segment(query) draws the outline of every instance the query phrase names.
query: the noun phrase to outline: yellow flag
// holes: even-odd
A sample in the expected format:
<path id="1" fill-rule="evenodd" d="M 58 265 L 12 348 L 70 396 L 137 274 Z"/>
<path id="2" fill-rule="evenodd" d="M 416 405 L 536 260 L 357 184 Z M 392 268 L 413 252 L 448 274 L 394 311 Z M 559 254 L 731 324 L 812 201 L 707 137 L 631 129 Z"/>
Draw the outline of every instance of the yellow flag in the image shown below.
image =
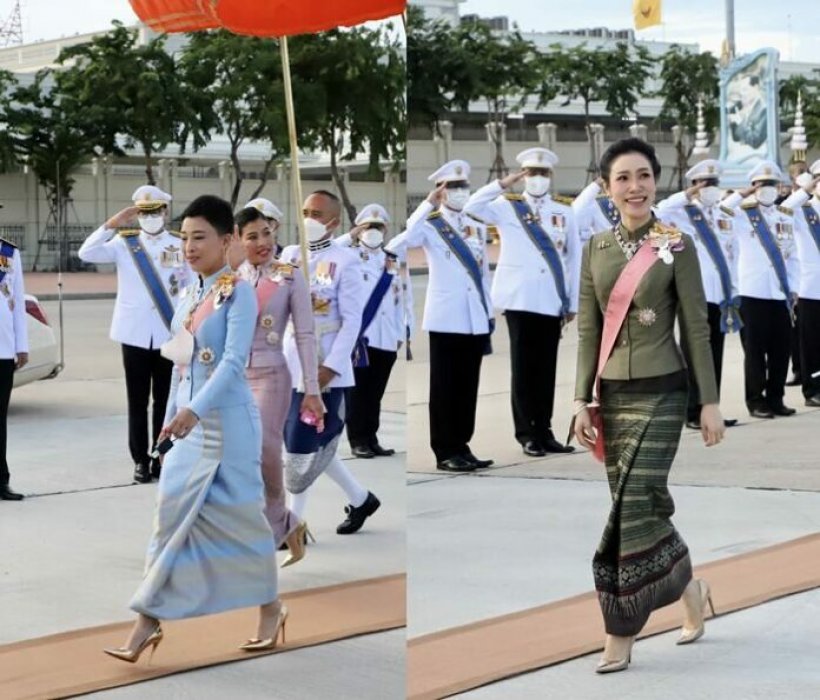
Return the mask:
<path id="1" fill-rule="evenodd" d="M 633 10 L 635 26 L 638 30 L 661 24 L 661 4 L 662 0 L 633 0 Z"/>

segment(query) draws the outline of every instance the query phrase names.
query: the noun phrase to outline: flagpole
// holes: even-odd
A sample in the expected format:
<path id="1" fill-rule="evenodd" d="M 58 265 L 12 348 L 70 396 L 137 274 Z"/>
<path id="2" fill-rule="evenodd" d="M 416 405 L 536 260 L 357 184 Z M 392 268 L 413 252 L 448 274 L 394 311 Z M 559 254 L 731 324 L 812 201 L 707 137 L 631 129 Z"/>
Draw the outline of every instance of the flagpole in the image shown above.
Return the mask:
<path id="1" fill-rule="evenodd" d="M 734 12 L 734 0 L 726 0 L 726 40 L 729 59 L 733 59 L 735 56 L 735 35 Z"/>
<path id="2" fill-rule="evenodd" d="M 287 37 L 283 36 L 280 40 L 280 48 L 283 71 L 283 80 L 291 158 L 291 177 L 292 193 L 296 203 L 297 210 L 301 214 L 303 201 L 298 156 L 298 146 L 296 133 L 290 63 Z M 306 235 L 303 217 L 298 214 L 297 221 L 303 273 L 309 284 L 308 257 Z"/>

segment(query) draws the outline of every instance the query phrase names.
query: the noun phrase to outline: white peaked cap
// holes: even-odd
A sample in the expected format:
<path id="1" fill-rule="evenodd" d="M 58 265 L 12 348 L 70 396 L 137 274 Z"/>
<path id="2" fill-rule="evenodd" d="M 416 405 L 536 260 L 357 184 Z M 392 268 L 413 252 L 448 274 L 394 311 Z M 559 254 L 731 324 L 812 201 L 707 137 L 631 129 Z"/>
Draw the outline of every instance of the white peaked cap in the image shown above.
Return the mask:
<path id="1" fill-rule="evenodd" d="M 377 223 L 385 225 L 389 223 L 390 218 L 384 207 L 377 203 L 374 203 L 365 205 L 355 219 L 355 225 L 361 225 L 367 223 Z"/>
<path id="2" fill-rule="evenodd" d="M 533 147 L 520 152 L 516 157 L 517 162 L 520 164 L 521 168 L 547 168 L 551 169 L 558 164 L 559 160 L 558 156 L 549 149 L 542 147 Z"/>
<path id="3" fill-rule="evenodd" d="M 453 160 L 446 163 L 428 177 L 428 180 L 435 183 L 440 183 L 456 181 L 469 180 L 470 172 L 470 167 L 469 163 L 463 160 Z"/>
<path id="4" fill-rule="evenodd" d="M 258 210 L 264 217 L 278 221 L 280 221 L 283 217 L 283 212 L 274 204 L 270 200 L 263 198 L 256 198 L 249 201 L 245 206 L 245 208 L 252 208 Z"/>
<path id="5" fill-rule="evenodd" d="M 719 161 L 712 159 L 706 159 L 697 163 L 685 173 L 685 177 L 691 181 L 699 179 L 714 179 L 719 178 L 722 174 L 722 167 Z"/>

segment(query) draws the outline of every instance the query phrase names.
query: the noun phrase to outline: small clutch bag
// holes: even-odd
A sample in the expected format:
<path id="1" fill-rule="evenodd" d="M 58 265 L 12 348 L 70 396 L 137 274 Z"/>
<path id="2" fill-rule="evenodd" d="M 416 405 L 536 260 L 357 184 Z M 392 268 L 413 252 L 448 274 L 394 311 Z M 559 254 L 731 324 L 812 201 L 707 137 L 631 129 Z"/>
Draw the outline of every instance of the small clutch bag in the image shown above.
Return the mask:
<path id="1" fill-rule="evenodd" d="M 194 337 L 186 328 L 181 327 L 174 336 L 163 344 L 160 349 L 162 356 L 172 361 L 176 365 L 187 366 L 191 364 L 194 350 Z"/>

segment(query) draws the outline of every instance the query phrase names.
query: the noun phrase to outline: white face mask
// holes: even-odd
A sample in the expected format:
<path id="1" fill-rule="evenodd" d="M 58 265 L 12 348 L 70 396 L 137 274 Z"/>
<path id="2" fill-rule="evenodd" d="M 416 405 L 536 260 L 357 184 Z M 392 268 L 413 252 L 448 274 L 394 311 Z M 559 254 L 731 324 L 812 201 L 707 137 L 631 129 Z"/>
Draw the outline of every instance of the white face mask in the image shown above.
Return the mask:
<path id="1" fill-rule="evenodd" d="M 447 190 L 446 204 L 452 209 L 457 211 L 461 211 L 469 199 L 470 195 L 470 190 L 467 188 L 460 188 L 454 189 Z"/>
<path id="2" fill-rule="evenodd" d="M 140 227 L 143 231 L 150 235 L 155 235 L 161 232 L 165 226 L 164 216 L 160 215 L 139 215 L 138 219 Z"/>
<path id="3" fill-rule="evenodd" d="M 715 186 L 708 186 L 702 188 L 699 192 L 699 196 L 700 200 L 704 206 L 714 206 L 720 201 L 721 195 L 721 191 L 719 187 Z"/>
<path id="4" fill-rule="evenodd" d="M 371 228 L 364 231 L 361 235 L 361 242 L 370 249 L 375 249 L 381 246 L 384 239 L 384 235 L 382 231 L 376 228 Z"/>
<path id="5" fill-rule="evenodd" d="M 325 225 L 315 219 L 309 218 L 305 218 L 304 223 L 307 239 L 309 243 L 315 243 L 320 241 L 329 234 Z"/>
<path id="6" fill-rule="evenodd" d="M 763 186 L 757 191 L 756 198 L 759 203 L 764 206 L 771 206 L 775 201 L 778 194 L 778 189 L 774 186 Z"/>
<path id="7" fill-rule="evenodd" d="M 525 178 L 525 189 L 528 194 L 535 197 L 540 197 L 544 195 L 549 191 L 551 180 L 549 177 L 541 176 L 530 176 Z"/>

